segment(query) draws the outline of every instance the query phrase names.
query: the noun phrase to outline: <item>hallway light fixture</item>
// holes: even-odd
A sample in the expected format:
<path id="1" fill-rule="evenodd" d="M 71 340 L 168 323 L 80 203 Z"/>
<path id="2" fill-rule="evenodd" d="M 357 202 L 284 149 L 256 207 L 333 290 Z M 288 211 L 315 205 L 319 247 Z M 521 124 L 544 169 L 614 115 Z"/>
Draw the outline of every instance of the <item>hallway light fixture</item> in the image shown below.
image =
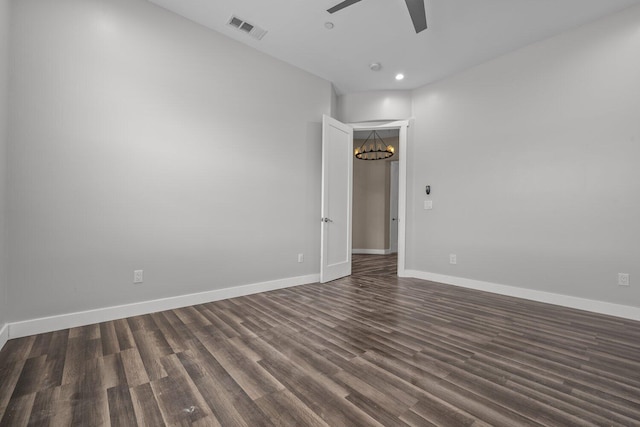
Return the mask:
<path id="1" fill-rule="evenodd" d="M 381 160 L 389 158 L 393 156 L 395 152 L 393 145 L 387 145 L 374 129 L 359 148 L 356 148 L 354 154 L 356 158 L 363 160 Z"/>

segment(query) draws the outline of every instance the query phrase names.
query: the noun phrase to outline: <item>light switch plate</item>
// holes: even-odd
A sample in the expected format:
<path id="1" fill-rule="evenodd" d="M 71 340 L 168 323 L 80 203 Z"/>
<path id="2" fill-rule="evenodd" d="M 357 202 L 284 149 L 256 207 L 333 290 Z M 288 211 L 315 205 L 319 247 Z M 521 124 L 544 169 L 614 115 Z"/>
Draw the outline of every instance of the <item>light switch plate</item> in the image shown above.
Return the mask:
<path id="1" fill-rule="evenodd" d="M 429 210 L 433 209 L 433 201 L 431 200 L 425 200 L 424 203 L 424 208 L 425 210 Z"/>
<path id="2" fill-rule="evenodd" d="M 141 283 L 143 283 L 143 270 L 135 270 L 134 273 L 134 278 L 133 282 L 136 284 Z"/>
<path id="3" fill-rule="evenodd" d="M 618 285 L 621 286 L 628 286 L 630 285 L 629 274 L 627 273 L 618 273 Z"/>

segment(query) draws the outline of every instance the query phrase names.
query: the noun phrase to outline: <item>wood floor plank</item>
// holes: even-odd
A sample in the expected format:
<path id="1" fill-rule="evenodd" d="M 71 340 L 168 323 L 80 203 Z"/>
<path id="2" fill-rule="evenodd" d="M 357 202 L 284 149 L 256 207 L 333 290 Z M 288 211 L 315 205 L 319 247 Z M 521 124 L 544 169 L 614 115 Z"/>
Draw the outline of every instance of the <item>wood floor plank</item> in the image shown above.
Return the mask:
<path id="1" fill-rule="evenodd" d="M 163 419 L 150 383 L 146 383 L 129 389 L 136 418 L 137 425 L 144 426 L 154 426 L 161 427 L 166 425 Z"/>
<path id="2" fill-rule="evenodd" d="M 126 319 L 118 319 L 113 322 L 114 326 L 118 343 L 119 350 L 123 350 L 135 347 L 135 342 L 128 323 L 127 323 Z"/>
<path id="3" fill-rule="evenodd" d="M 34 341 L 28 358 L 34 358 L 39 356 L 46 355 L 49 349 L 49 348 L 53 334 L 52 332 L 50 333 L 46 333 L 35 336 L 35 341 Z"/>
<path id="4" fill-rule="evenodd" d="M 106 356 L 102 358 L 103 376 L 103 384 L 106 389 L 121 386 L 128 386 L 128 383 L 124 366 L 120 352 Z"/>
<path id="5" fill-rule="evenodd" d="M 164 339 L 171 349 L 174 354 L 186 350 L 186 346 L 184 344 L 185 340 L 195 338 L 191 331 L 180 321 L 177 323 L 173 323 L 167 318 L 163 312 L 159 312 L 151 315 L 156 323 L 159 327 Z M 132 346 L 135 347 L 135 340 Z"/>
<path id="6" fill-rule="evenodd" d="M 316 283 L 10 340 L 0 352 L 0 426 L 107 426 L 382 426 L 552 426 L 640 426 L 640 322 L 415 279 L 397 278 L 394 256 L 353 255 L 353 276 L 322 284 Z"/>
<path id="7" fill-rule="evenodd" d="M 507 407 L 522 416 L 543 425 L 553 426 L 560 425 L 590 425 L 591 423 L 586 420 L 567 412 L 560 411 L 551 405 L 537 401 L 527 396 L 523 396 L 515 402 L 513 399 L 513 394 L 509 388 L 501 384 L 485 379 L 473 374 L 464 372 L 450 374 L 447 378 L 448 381 L 464 389 L 483 396 L 491 396 L 492 402 L 503 407 Z"/>
<path id="8" fill-rule="evenodd" d="M 259 364 L 264 368 L 279 382 L 286 386 L 282 381 L 282 377 L 290 381 L 292 376 L 297 376 L 304 377 L 306 382 L 308 376 L 312 378 L 310 381 L 316 383 L 319 388 L 328 390 L 328 394 L 332 396 L 347 397 L 348 390 L 332 378 L 324 374 L 316 367 L 297 352 L 287 348 L 275 348 L 269 343 L 260 338 L 246 339 L 244 343 L 262 356 Z M 265 363 L 272 368 L 270 369 L 265 368 Z M 277 369 L 278 375 L 274 375 L 274 369 Z M 331 371 L 338 372 L 338 368 Z M 326 366 L 320 369 L 327 369 Z"/>
<path id="9" fill-rule="evenodd" d="M 477 425 L 476 418 L 467 413 L 436 399 L 422 399 L 415 405 L 411 407 L 411 412 L 419 415 L 421 420 L 425 420 L 434 425 L 451 425 L 466 426 Z M 405 417 L 409 420 L 414 419 L 409 414 L 405 414 L 400 418 L 404 419 Z"/>
<path id="10" fill-rule="evenodd" d="M 256 403 L 275 426 L 292 426 L 329 427 L 329 425 L 323 421 L 321 417 L 316 414 L 305 404 L 288 390 L 284 389 L 267 395 L 263 396 L 256 400 Z"/>
<path id="11" fill-rule="evenodd" d="M 50 426 L 70 426 L 72 425 L 74 409 L 77 403 L 78 395 L 78 387 L 76 383 L 68 384 L 56 388 L 54 396 L 55 400 L 52 406 L 54 407 L 50 419 Z"/>
<path id="12" fill-rule="evenodd" d="M 118 386 L 107 389 L 107 396 L 109 408 L 110 425 L 114 426 L 123 427 L 136 425 L 137 423 L 129 389 L 127 386 Z"/>
<path id="13" fill-rule="evenodd" d="M 205 327 L 211 325 L 211 322 L 195 307 L 185 307 L 178 309 L 174 310 L 175 313 L 185 325 L 192 325 L 197 328 L 198 327 Z"/>
<path id="14" fill-rule="evenodd" d="M 173 353 L 173 351 L 167 342 L 160 330 L 136 330 L 133 334 L 136 344 L 135 348 L 139 354 L 148 376 L 150 380 L 156 380 L 165 377 L 167 374 L 159 359 Z"/>
<path id="15" fill-rule="evenodd" d="M 188 425 L 209 414 L 206 404 L 201 403 L 199 397 L 188 389 L 182 386 L 182 382 L 178 379 L 167 376 L 156 381 L 151 382 L 151 386 L 158 402 L 158 406 L 167 425 Z"/>
<path id="16" fill-rule="evenodd" d="M 119 343 L 115 329 L 114 322 L 110 321 L 111 322 L 105 322 L 100 324 L 100 333 L 102 344 L 103 351 L 103 355 L 108 355 L 116 353 L 120 351 Z"/>
<path id="17" fill-rule="evenodd" d="M 14 393 L 17 384 L 21 376 L 26 360 L 14 360 L 0 365 L 0 414 L 4 413 Z"/>
<path id="18" fill-rule="evenodd" d="M 437 427 L 440 425 L 454 425 L 452 424 L 445 423 L 439 424 L 435 424 L 429 421 L 410 410 L 401 416 L 401 420 L 411 427 Z"/>
<path id="19" fill-rule="evenodd" d="M 252 400 L 203 344 L 197 341 L 192 341 L 190 352 L 181 353 L 177 355 L 199 392 L 204 398 L 213 414 L 223 426 L 232 425 L 252 426 L 265 425 L 272 425 Z"/>
<path id="20" fill-rule="evenodd" d="M 13 398 L 12 398 L 3 415 L 0 419 L 0 427 L 15 427 L 26 426 L 29 420 L 32 408 L 37 393 L 32 393 Z"/>
<path id="21" fill-rule="evenodd" d="M 251 399 L 255 400 L 265 395 L 284 389 L 282 385 L 257 364 L 227 341 L 216 342 L 215 347 L 209 347 L 205 342 L 206 347 Z"/>
<path id="22" fill-rule="evenodd" d="M 120 352 L 120 354 L 127 381 L 128 387 L 135 387 L 149 382 L 149 378 L 142 360 L 138 351 L 136 348 L 132 348 Z"/>
<path id="23" fill-rule="evenodd" d="M 353 396 L 357 396 L 358 401 L 364 402 L 366 399 L 368 408 L 383 408 L 379 411 L 397 417 L 406 411 L 406 408 L 414 405 L 418 400 L 410 397 L 406 399 L 399 399 L 397 394 L 390 391 L 386 392 L 378 389 L 362 379 L 345 371 L 341 371 L 332 377 L 336 379 L 349 390 L 348 400 L 354 403 Z M 379 419 L 375 415 L 374 418 Z"/>
<path id="24" fill-rule="evenodd" d="M 17 397 L 26 395 L 37 392 L 41 389 L 46 389 L 48 384 L 46 382 L 50 366 L 47 362 L 47 355 L 43 355 L 38 357 L 27 359 L 25 363 L 18 381 L 13 391 L 13 396 Z"/>
<path id="25" fill-rule="evenodd" d="M 354 390 L 345 398 L 356 407 L 376 420 L 376 422 L 386 426 L 393 426 L 404 427 L 408 425 L 397 416 L 393 408 L 388 406 L 380 405 L 380 400 L 376 399 L 372 399 Z"/>
<path id="26" fill-rule="evenodd" d="M 142 330 L 149 331 L 157 330 L 159 328 L 153 319 L 153 317 L 149 314 L 146 315 L 136 316 L 128 318 L 127 319 L 130 329 L 133 332 Z"/>
<path id="27" fill-rule="evenodd" d="M 59 386 L 55 388 L 51 388 L 40 391 L 36 394 L 28 422 L 28 426 L 33 427 L 46 427 L 51 425 L 52 416 L 55 414 L 58 397 L 60 390 Z"/>
<path id="28" fill-rule="evenodd" d="M 23 361 L 27 359 L 38 336 L 30 336 L 16 339 L 12 339 L 8 341 L 0 352 L 0 367 L 15 361 Z M 38 354 L 35 357 L 43 354 Z M 47 345 L 47 351 L 48 349 L 48 343 Z"/>
<path id="29" fill-rule="evenodd" d="M 65 361 L 63 368 L 62 385 L 73 383 L 79 381 L 84 373 L 85 347 L 86 339 L 82 336 L 74 336 L 73 338 L 69 338 L 66 350 Z"/>
<path id="30" fill-rule="evenodd" d="M 340 394 L 336 394 L 336 389 L 340 389 L 337 384 L 333 387 L 325 382 L 316 381 L 314 376 L 318 374 L 308 374 L 295 365 L 288 363 L 283 359 L 264 359 L 259 363 L 299 399 L 324 420 L 328 425 L 381 425 L 381 424 L 347 400 L 340 398 Z M 344 397 L 348 396 L 348 392 L 345 388 Z"/>
<path id="31" fill-rule="evenodd" d="M 104 374 L 103 361 L 99 359 L 91 359 L 84 362 L 83 378 L 78 382 L 65 386 L 69 388 L 72 393 L 71 398 L 73 399 L 72 418 L 71 424 L 75 425 L 88 425 L 105 426 L 109 425 L 109 414 L 107 390 L 104 386 L 103 376 Z"/>

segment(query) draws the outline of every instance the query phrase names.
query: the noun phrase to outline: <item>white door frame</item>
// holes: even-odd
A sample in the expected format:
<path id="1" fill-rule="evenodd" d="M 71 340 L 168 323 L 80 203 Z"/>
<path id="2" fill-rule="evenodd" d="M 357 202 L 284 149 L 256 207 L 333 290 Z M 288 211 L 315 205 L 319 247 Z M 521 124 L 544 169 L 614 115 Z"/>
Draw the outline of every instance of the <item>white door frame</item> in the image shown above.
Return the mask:
<path id="1" fill-rule="evenodd" d="M 397 160 L 389 162 L 390 184 L 389 211 L 389 249 L 391 253 L 398 253 L 398 228 L 399 200 L 398 196 L 399 186 L 399 161 Z"/>
<path id="2" fill-rule="evenodd" d="M 398 212 L 398 258 L 397 275 L 400 277 L 407 277 L 405 272 L 406 238 L 406 219 L 407 197 L 407 157 L 408 135 L 408 129 L 410 125 L 410 120 L 401 120 L 381 123 L 349 123 L 348 125 L 352 127 L 354 131 L 365 130 L 372 130 L 399 129 L 399 144 L 400 148 L 399 159 L 399 177 Z"/>

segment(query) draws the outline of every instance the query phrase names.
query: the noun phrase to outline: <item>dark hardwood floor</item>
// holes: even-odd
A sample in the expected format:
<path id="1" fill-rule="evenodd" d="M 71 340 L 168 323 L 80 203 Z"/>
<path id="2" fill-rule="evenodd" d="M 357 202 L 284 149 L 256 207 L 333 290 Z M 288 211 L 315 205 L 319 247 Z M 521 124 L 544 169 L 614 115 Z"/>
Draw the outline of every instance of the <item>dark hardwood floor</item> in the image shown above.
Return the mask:
<path id="1" fill-rule="evenodd" d="M 12 340 L 0 351 L 0 426 L 194 425 L 199 426 L 470 426 L 586 426 L 591 425 L 640 426 L 640 323 L 621 319 L 418 280 L 395 278 L 395 256 L 354 256 L 354 276 L 323 285 L 313 284 Z"/>

